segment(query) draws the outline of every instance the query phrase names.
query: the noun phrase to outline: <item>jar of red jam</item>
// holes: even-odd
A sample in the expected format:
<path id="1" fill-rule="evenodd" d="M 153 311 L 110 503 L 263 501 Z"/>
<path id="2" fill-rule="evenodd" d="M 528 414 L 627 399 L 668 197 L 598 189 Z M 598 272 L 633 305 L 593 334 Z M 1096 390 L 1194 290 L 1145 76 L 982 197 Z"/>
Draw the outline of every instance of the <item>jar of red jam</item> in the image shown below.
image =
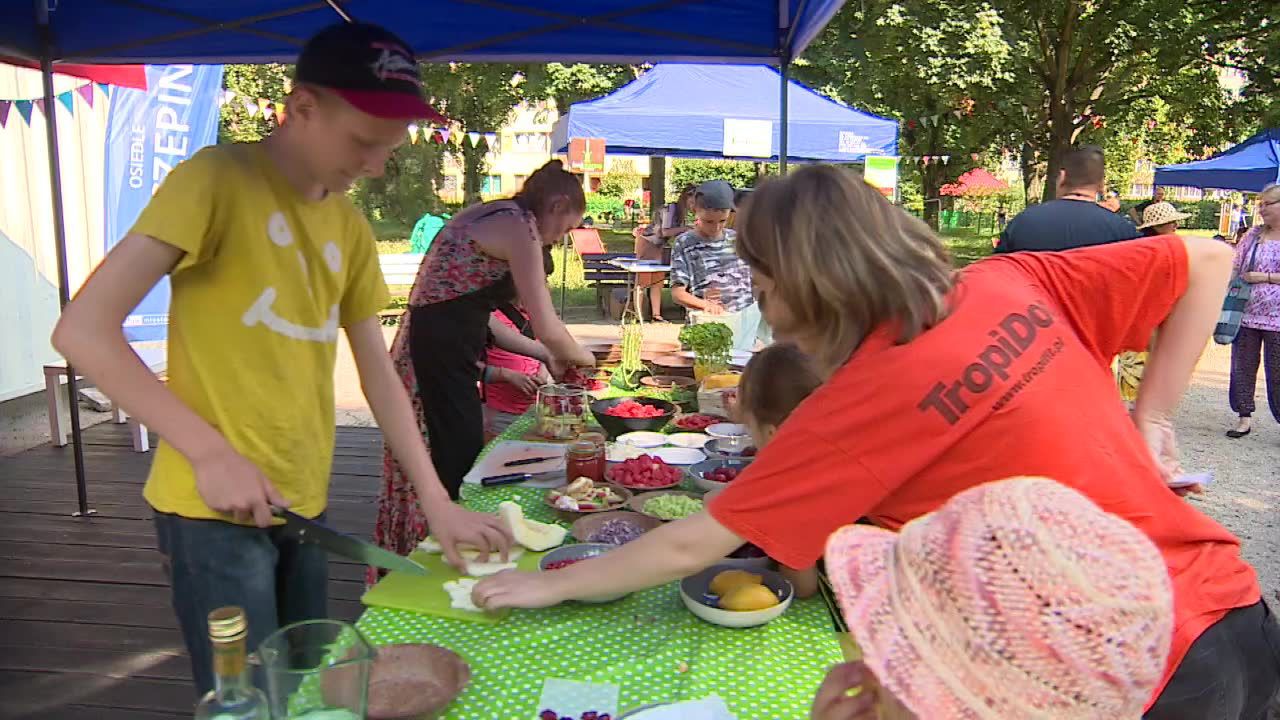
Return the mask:
<path id="1" fill-rule="evenodd" d="M 604 478 L 605 456 L 603 447 L 596 444 L 593 440 L 580 438 L 569 445 L 566 455 L 566 482 L 571 483 L 578 478 L 585 477 L 596 483 L 602 482 Z"/>

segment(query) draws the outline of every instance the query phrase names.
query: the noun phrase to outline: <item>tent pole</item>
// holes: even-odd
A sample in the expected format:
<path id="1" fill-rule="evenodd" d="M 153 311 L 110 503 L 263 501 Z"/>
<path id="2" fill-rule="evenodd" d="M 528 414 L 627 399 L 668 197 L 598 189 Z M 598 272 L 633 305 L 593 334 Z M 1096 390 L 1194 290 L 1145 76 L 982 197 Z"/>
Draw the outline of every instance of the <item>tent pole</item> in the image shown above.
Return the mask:
<path id="1" fill-rule="evenodd" d="M 781 64 L 780 79 L 780 110 L 779 155 L 779 175 L 786 175 L 788 171 L 788 142 L 789 138 L 788 125 L 788 94 L 790 79 L 790 67 L 791 63 L 789 55 L 783 55 Z"/>
<path id="2" fill-rule="evenodd" d="M 58 275 L 60 309 L 64 309 L 70 300 L 65 224 L 57 136 L 56 113 L 57 102 L 54 95 L 52 72 L 53 37 L 49 22 L 47 0 L 35 0 L 35 13 L 43 45 L 41 64 L 48 153 Z M 67 388 L 77 492 L 78 510 L 72 516 L 79 517 L 94 513 L 88 504 L 78 399 L 78 385 L 74 368 L 67 362 Z"/>

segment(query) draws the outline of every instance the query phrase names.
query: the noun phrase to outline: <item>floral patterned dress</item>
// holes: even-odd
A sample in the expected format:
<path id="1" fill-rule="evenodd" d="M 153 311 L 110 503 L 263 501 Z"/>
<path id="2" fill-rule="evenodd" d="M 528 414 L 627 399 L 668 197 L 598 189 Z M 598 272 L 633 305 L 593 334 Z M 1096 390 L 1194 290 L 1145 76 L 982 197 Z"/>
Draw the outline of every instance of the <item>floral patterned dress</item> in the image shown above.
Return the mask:
<path id="1" fill-rule="evenodd" d="M 413 318 L 424 319 L 421 309 L 430 307 L 452 322 L 455 311 L 475 315 L 466 308 L 487 307 L 503 297 L 514 296 L 514 288 L 507 262 L 484 254 L 471 237 L 476 222 L 502 216 L 516 216 L 525 220 L 533 240 L 539 239 L 536 223 L 532 214 L 513 201 L 502 200 L 471 208 L 456 216 L 440 231 L 422 262 L 409 297 L 409 308 L 403 316 L 392 344 L 391 353 L 395 368 L 410 395 L 415 415 L 424 438 L 428 439 L 428 416 L 423 397 L 430 397 L 431 383 L 442 381 L 440 377 L 418 377 L 411 345 Z M 408 555 L 428 533 L 425 518 L 418 503 L 417 493 L 384 443 L 382 482 L 374 534 L 375 544 L 403 555 Z M 481 332 L 487 333 L 487 320 L 492 308 L 483 311 Z M 480 403 L 479 391 L 473 379 L 468 391 L 474 392 L 477 409 Z M 370 567 L 366 580 L 371 583 L 377 580 L 376 570 Z M 462 348 L 464 354 L 474 349 Z M 455 377 L 448 382 L 460 382 Z"/>

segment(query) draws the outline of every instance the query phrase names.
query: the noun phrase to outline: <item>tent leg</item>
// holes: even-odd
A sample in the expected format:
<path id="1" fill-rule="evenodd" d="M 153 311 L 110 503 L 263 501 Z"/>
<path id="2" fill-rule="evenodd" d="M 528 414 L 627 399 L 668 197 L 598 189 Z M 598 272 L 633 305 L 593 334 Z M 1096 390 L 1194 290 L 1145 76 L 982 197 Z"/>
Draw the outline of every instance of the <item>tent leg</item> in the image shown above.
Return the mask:
<path id="1" fill-rule="evenodd" d="M 788 121 L 788 95 L 790 79 L 790 68 L 791 64 L 789 56 L 783 56 L 781 66 L 780 103 L 779 160 L 779 175 L 786 175 L 788 171 L 788 146 L 789 142 Z"/>
<path id="2" fill-rule="evenodd" d="M 48 8 L 45 0 L 34 0 L 37 23 L 43 36 L 44 48 L 41 61 L 47 141 L 58 275 L 60 308 L 65 308 L 70 300 L 65 224 L 57 138 L 56 111 L 57 103 L 53 92 L 52 65 L 52 32 L 48 23 Z M 72 442 L 77 490 L 78 510 L 72 516 L 79 517 L 95 513 L 88 506 L 86 480 L 82 442 L 82 431 L 79 414 L 78 387 L 75 369 L 68 363 L 67 367 L 68 381 L 66 386 L 70 413 Z"/>

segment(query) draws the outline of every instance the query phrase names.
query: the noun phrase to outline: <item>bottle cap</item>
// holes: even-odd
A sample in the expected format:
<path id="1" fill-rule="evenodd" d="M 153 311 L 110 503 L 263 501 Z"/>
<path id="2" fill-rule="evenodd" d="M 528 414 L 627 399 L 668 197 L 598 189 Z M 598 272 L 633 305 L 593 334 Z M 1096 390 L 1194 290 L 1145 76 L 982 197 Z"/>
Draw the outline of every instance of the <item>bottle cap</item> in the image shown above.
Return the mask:
<path id="1" fill-rule="evenodd" d="M 215 641 L 229 642 L 243 639 L 247 634 L 247 621 L 244 610 L 237 606 L 226 606 L 213 611 L 208 615 L 209 632 L 211 640 Z"/>
<path id="2" fill-rule="evenodd" d="M 580 455 L 593 455 L 596 451 L 598 447 L 594 441 L 590 440 L 583 440 L 580 438 L 570 444 L 568 450 L 570 454 Z"/>

